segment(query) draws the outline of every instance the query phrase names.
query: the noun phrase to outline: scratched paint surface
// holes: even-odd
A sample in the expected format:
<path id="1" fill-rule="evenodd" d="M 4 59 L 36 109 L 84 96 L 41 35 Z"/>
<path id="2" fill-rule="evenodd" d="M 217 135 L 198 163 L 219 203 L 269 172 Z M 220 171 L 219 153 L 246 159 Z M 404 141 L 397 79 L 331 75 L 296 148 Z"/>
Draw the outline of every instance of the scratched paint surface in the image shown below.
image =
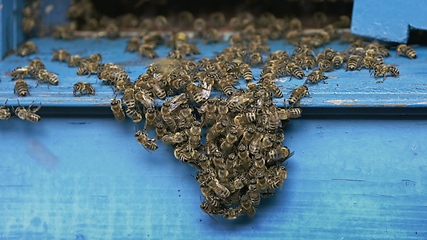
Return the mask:
<path id="1" fill-rule="evenodd" d="M 245 238 L 306 239 L 427 239 L 427 169 L 425 135 L 427 124 L 426 120 L 344 120 L 300 119 L 291 122 L 287 129 L 285 144 L 296 154 L 287 162 L 288 177 L 282 189 L 271 199 L 263 199 L 254 219 L 243 218 L 236 221 L 226 221 L 220 218 L 212 219 L 199 208 L 201 197 L 199 187 L 194 178 L 194 170 L 172 157 L 172 149 L 163 145 L 155 152 L 148 152 L 133 139 L 134 127 L 130 120 L 120 124 L 112 119 L 82 118 L 46 118 L 37 124 L 14 119 L 0 122 L 0 131 L 2 136 L 0 170 L 0 239 L 163 239 L 171 237 L 175 239 L 202 239 L 216 238 L 241 239 Z"/>
<path id="2" fill-rule="evenodd" d="M 0 75 L 1 79 L 0 86 L 0 103 L 9 98 L 8 105 L 16 105 L 17 96 L 13 92 L 14 82 L 10 81 L 8 73 L 18 66 L 26 66 L 31 59 L 39 58 L 44 62 L 48 70 L 58 74 L 59 85 L 49 87 L 45 84 L 41 84 L 36 88 L 36 80 L 27 79 L 31 95 L 20 100 L 24 104 L 28 104 L 32 101 L 41 102 L 45 106 L 108 106 L 111 99 L 114 95 L 110 86 L 103 84 L 95 75 L 89 76 L 78 76 L 76 72 L 77 68 L 69 68 L 66 63 L 50 62 L 53 50 L 61 48 L 67 49 L 71 54 L 78 54 L 82 56 L 87 56 L 94 53 L 101 53 L 103 57 L 103 62 L 113 62 L 124 67 L 133 81 L 141 74 L 145 72 L 151 61 L 140 57 L 137 53 L 126 53 L 124 50 L 128 37 L 117 40 L 99 39 L 79 39 L 72 41 L 55 40 L 48 38 L 38 38 L 33 40 L 39 47 L 38 53 L 25 58 L 14 56 L 9 56 L 1 62 Z M 391 57 L 385 59 L 386 64 L 396 64 L 401 74 L 399 78 L 388 77 L 382 84 L 376 83 L 376 79 L 369 74 L 368 70 L 346 72 L 343 68 L 326 74 L 333 77 L 327 80 L 328 84 L 321 83 L 309 86 L 312 97 L 303 99 L 300 104 L 306 107 L 405 107 L 427 107 L 427 85 L 425 78 L 427 71 L 425 67 L 427 60 L 427 47 L 417 46 L 418 57 L 415 61 L 403 57 L 395 58 L 395 50 L 391 51 Z M 73 97 L 73 84 L 79 81 L 86 81 L 94 85 L 96 90 L 96 96 Z M 194 56 L 194 60 L 206 57 L 212 58 L 226 47 L 228 43 L 208 45 L 199 44 L 202 54 Z M 288 76 L 277 80 L 286 97 L 296 87 L 303 84 L 304 80 L 292 79 L 290 82 Z M 293 47 L 280 41 L 271 41 L 270 45 L 272 51 L 281 50 L 292 52 Z M 165 57 L 170 48 L 161 46 L 156 50 L 161 57 Z M 345 50 L 348 45 L 334 43 L 327 46 L 339 50 Z M 253 68 L 255 78 L 259 79 L 260 68 Z M 283 99 L 276 99 L 276 103 L 283 104 Z M 240 87 L 244 87 L 244 81 L 240 79 Z"/>

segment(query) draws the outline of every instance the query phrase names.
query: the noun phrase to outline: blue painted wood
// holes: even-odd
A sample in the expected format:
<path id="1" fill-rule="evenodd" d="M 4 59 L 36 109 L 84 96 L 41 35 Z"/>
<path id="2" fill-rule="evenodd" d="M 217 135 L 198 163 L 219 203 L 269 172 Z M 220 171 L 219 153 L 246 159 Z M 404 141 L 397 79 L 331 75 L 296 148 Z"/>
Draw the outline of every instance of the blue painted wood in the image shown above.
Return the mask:
<path id="1" fill-rule="evenodd" d="M 427 30 L 427 18 L 425 15 L 425 11 L 427 8 L 427 2 L 422 0 L 404 1 L 406 0 L 395 0 L 391 1 L 387 0 L 379 0 L 375 1 L 365 0 L 354 0 L 351 29 L 352 33 L 363 36 L 382 40 L 386 41 L 406 43 L 408 41 L 410 28 L 422 30 Z"/>
<path id="2" fill-rule="evenodd" d="M 51 56 L 55 49 L 63 48 L 68 50 L 71 54 L 78 54 L 82 56 L 87 56 L 94 53 L 102 53 L 103 62 L 113 62 L 125 68 L 133 81 L 141 74 L 146 72 L 146 67 L 153 61 L 141 57 L 136 53 L 123 52 L 128 39 L 109 40 L 101 38 L 97 39 L 77 39 L 73 41 L 55 40 L 48 38 L 36 38 L 32 40 L 39 46 L 39 53 L 23 58 L 16 56 L 10 56 L 1 63 L 0 75 L 1 79 L 0 86 L 0 103 L 9 98 L 8 105 L 16 105 L 17 97 L 13 92 L 14 82 L 10 81 L 11 77 L 6 74 L 18 66 L 26 66 L 31 59 L 38 58 L 45 62 L 47 69 L 58 74 L 59 80 L 59 85 L 49 87 L 45 84 L 41 84 L 35 89 L 36 81 L 28 79 L 31 96 L 20 99 L 24 104 L 28 104 L 32 101 L 41 102 L 45 106 L 108 106 L 111 99 L 114 95 L 111 88 L 97 79 L 95 75 L 89 76 L 78 76 L 75 68 L 69 68 L 66 63 L 50 62 Z M 391 57 L 385 59 L 386 64 L 396 64 L 400 71 L 400 78 L 389 77 L 381 84 L 376 83 L 376 79 L 365 69 L 358 71 L 346 71 L 342 68 L 326 74 L 335 77 L 327 80 L 328 84 L 321 83 L 308 86 L 312 96 L 301 101 L 301 105 L 306 108 L 367 107 L 379 108 L 384 107 L 400 108 L 409 107 L 427 107 L 427 88 L 425 84 L 427 53 L 427 47 L 419 46 L 415 48 L 418 54 L 417 59 L 412 60 L 402 57 L 395 58 L 395 50 L 391 51 Z M 86 81 L 92 83 L 97 91 L 95 96 L 74 97 L 72 93 L 74 83 L 80 81 Z M 198 45 L 203 54 L 191 58 L 195 60 L 205 57 L 212 58 L 229 44 L 223 43 L 211 45 L 204 45 L 200 43 Z M 304 83 L 304 80 L 282 78 L 277 81 L 283 91 L 287 97 L 291 90 Z M 270 41 L 271 51 L 282 50 L 293 52 L 293 46 L 285 44 L 281 41 Z M 333 43 L 324 47 L 331 47 L 338 50 L 345 50 L 349 45 Z M 156 50 L 161 57 L 166 57 L 169 47 L 161 46 Z M 259 79 L 260 68 L 253 68 L 254 76 Z M 276 99 L 276 104 L 283 105 L 283 99 Z M 244 87 L 245 82 L 240 80 L 240 87 Z"/>
<path id="3" fill-rule="evenodd" d="M 213 220 L 200 209 L 201 196 L 198 184 L 194 178 L 194 169 L 173 158 L 172 149 L 161 144 L 157 152 L 148 152 L 134 140 L 134 125 L 129 120 L 123 123 L 110 119 L 88 118 L 46 118 L 36 124 L 15 119 L 0 122 L 1 143 L 0 180 L 0 239 L 190 239 L 247 239 L 427 239 L 427 171 L 425 135 L 427 124 L 426 120 L 359 119 L 353 120 L 298 119 L 292 121 L 285 132 L 286 136 L 285 144 L 296 154 L 288 160 L 288 178 L 283 186 L 272 199 L 263 199 L 254 219 L 244 217 L 235 221 L 226 221 L 220 218 Z"/>
<path id="4" fill-rule="evenodd" d="M 9 51 L 14 49 L 23 41 L 24 37 L 23 33 L 20 25 L 22 17 L 22 10 L 24 6 L 24 0 L 0 0 L 0 24 L 1 28 L 0 33 L 0 59 L 4 57 Z"/>

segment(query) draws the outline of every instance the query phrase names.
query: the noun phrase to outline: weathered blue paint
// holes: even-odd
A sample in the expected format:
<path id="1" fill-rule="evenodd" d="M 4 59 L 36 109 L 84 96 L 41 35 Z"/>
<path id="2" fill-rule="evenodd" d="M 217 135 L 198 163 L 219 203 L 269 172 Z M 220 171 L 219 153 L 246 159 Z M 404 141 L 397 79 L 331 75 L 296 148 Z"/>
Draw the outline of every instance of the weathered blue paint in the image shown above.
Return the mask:
<path id="1" fill-rule="evenodd" d="M 73 41 L 55 40 L 48 38 L 31 39 L 39 46 L 39 53 L 23 58 L 14 55 L 7 58 L 2 62 L 0 90 L 0 103 L 9 98 L 8 104 L 15 105 L 17 97 L 13 92 L 14 82 L 11 82 L 7 72 L 12 71 L 15 67 L 27 65 L 30 59 L 38 58 L 45 62 L 47 69 L 58 74 L 59 80 L 59 85 L 49 87 L 45 84 L 41 84 L 35 89 L 36 81 L 29 79 L 31 96 L 20 99 L 25 105 L 32 101 L 42 102 L 44 106 L 84 106 L 88 107 L 95 106 L 109 106 L 110 99 L 114 96 L 111 88 L 97 79 L 95 75 L 89 76 L 78 76 L 76 72 L 77 68 L 69 68 L 66 63 L 50 62 L 53 50 L 61 48 L 67 49 L 71 54 L 78 54 L 82 56 L 87 56 L 94 53 L 102 53 L 103 62 L 113 62 L 125 67 L 133 81 L 141 74 L 146 72 L 146 67 L 153 61 L 141 57 L 136 53 L 123 52 L 128 38 L 124 38 L 116 40 L 101 39 L 77 39 Z M 342 68 L 335 71 L 326 73 L 326 75 L 334 77 L 326 80 L 328 84 L 321 83 L 309 86 L 311 97 L 304 98 L 301 102 L 301 106 L 308 108 L 337 108 L 338 113 L 342 107 L 351 108 L 371 107 L 378 108 L 386 107 L 395 108 L 414 108 L 427 106 L 427 87 L 424 82 L 427 71 L 424 65 L 427 60 L 427 47 L 419 46 L 415 48 L 418 54 L 418 59 L 411 60 L 401 56 L 396 59 L 395 51 L 391 49 L 391 57 L 385 59 L 385 63 L 397 65 L 400 71 L 400 78 L 394 78 L 390 76 L 381 84 L 377 83 L 377 79 L 370 75 L 366 68 L 359 71 L 346 71 Z M 97 91 L 95 96 L 74 97 L 72 93 L 73 84 L 79 81 L 86 81 L 92 83 Z M 209 45 L 198 44 L 202 54 L 190 58 L 195 60 L 205 57 L 211 58 L 226 47 L 228 43 Z M 287 77 L 277 80 L 285 96 L 288 96 L 291 90 L 304 83 L 305 80 L 291 79 Z M 292 53 L 293 47 L 280 41 L 270 41 L 271 51 L 282 49 Z M 166 57 L 169 47 L 161 46 L 156 50 L 161 57 Z M 333 43 L 327 46 L 339 50 L 347 49 L 348 45 Z M 253 68 L 255 78 L 259 79 L 260 68 Z M 283 105 L 283 99 L 275 99 L 277 104 Z M 245 81 L 240 79 L 240 87 L 244 87 Z"/>
<path id="2" fill-rule="evenodd" d="M 24 0 L 0 0 L 0 24 L 1 28 L 0 33 L 0 60 L 11 50 L 15 49 L 22 41 L 24 37 L 20 24 L 22 17 L 22 11 L 24 4 Z"/>
<path id="3" fill-rule="evenodd" d="M 200 209 L 201 196 L 194 169 L 174 159 L 172 148 L 160 144 L 158 151 L 148 152 L 134 140 L 134 126 L 131 121 L 116 122 L 113 118 L 45 118 L 37 124 L 22 121 L 16 118 L 0 122 L 0 132 L 3 140 L 0 146 L 1 157 L 0 166 L 0 235 L 2 239 L 163 239 L 167 238 L 180 239 L 244 239 L 427 239 L 427 171 L 425 135 L 427 124 L 426 120 L 390 120 L 385 119 L 355 120 L 296 119 L 291 121 L 285 132 L 286 138 L 285 143 L 295 154 L 287 162 L 288 178 L 272 199 L 262 199 L 254 219 L 244 218 L 233 221 L 226 221 L 217 217 L 213 220 Z"/>
<path id="4" fill-rule="evenodd" d="M 374 1 L 368 0 L 354 0 L 351 31 L 355 34 L 367 37 L 374 38 L 386 41 L 406 43 L 409 37 L 409 32 L 410 28 L 422 30 L 427 30 L 427 18 L 425 14 L 427 7 L 427 2 L 422 0 L 412 0 L 414 1 L 398 0 L 391 1 L 385 0 L 378 0 Z"/>

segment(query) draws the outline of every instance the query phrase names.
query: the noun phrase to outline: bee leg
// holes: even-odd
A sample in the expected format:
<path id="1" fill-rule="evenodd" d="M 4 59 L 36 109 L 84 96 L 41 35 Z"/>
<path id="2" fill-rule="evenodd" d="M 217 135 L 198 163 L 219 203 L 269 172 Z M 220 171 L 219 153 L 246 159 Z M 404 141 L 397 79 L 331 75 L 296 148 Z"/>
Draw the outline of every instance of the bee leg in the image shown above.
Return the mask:
<path id="1" fill-rule="evenodd" d="M 30 111 L 34 112 L 32 113 L 34 113 L 41 109 L 42 103 L 41 105 L 41 101 L 39 105 L 36 109 Z"/>

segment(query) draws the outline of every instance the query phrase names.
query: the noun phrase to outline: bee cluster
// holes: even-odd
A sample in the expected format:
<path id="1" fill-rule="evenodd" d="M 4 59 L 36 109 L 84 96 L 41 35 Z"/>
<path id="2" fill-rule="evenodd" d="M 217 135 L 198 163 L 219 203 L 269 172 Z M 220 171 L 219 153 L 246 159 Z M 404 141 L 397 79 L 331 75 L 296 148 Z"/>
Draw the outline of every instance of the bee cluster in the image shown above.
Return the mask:
<path id="1" fill-rule="evenodd" d="M 291 119 L 300 118 L 302 111 L 297 104 L 304 96 L 310 96 L 307 84 L 327 83 L 326 79 L 334 77 L 324 74 L 340 68 L 349 71 L 368 69 L 376 78 L 391 75 L 398 78 L 399 70 L 393 65 L 385 65 L 383 58 L 390 56 L 387 47 L 377 42 L 369 43 L 341 29 L 350 27 L 350 16 L 341 16 L 332 21 L 324 12 L 314 12 L 313 18 L 319 28 L 315 31 L 306 31 L 303 27 L 303 21 L 296 17 L 278 17 L 266 11 L 257 17 L 248 12 L 242 12 L 228 19 L 223 12 L 213 12 L 206 18 L 198 18 L 188 11 L 179 12 L 173 20 L 162 15 L 151 18 L 140 18 L 132 14 L 127 14 L 114 18 L 97 13 L 91 1 L 73 1 L 67 13 L 71 24 L 54 27 L 53 38 L 74 39 L 74 30 L 103 31 L 102 36 L 113 39 L 119 37 L 124 28 L 136 30 L 137 35 L 130 38 L 124 50 L 128 52 L 138 52 L 142 57 L 152 59 L 159 57 L 155 50 L 161 44 L 171 48 L 166 57 L 152 62 L 134 82 L 123 67 L 111 62 L 102 62 L 102 55 L 98 53 L 85 57 L 70 54 L 66 49 L 57 49 L 52 56 L 52 61 L 64 62 L 70 67 L 77 67 L 76 75 L 96 75 L 101 82 L 112 87 L 115 95 L 109 104 L 115 120 L 122 121 L 129 117 L 135 124 L 144 124 L 144 128 L 135 132 L 135 139 L 147 150 L 153 151 L 158 149 L 158 140 L 172 147 L 175 158 L 196 168 L 196 178 L 204 198 L 199 207 L 207 214 L 220 215 L 227 219 L 234 219 L 243 215 L 254 216 L 262 197 L 271 197 L 287 178 L 287 169 L 282 164 L 294 154 L 283 143 L 285 139 L 284 129 Z M 37 80 L 37 85 L 43 81 L 51 85 L 58 85 L 57 74 L 47 71 L 41 60 L 33 59 L 28 66 L 18 67 L 11 72 L 12 80 L 16 80 L 14 91 L 20 96 L 29 96 L 28 85 L 23 79 L 29 77 Z M 200 51 L 193 39 L 209 45 L 224 41 L 223 29 L 232 30 L 228 46 L 210 58 L 196 58 Z M 276 80 L 283 77 L 306 79 L 304 83 L 292 90 L 288 98 L 284 98 L 283 90 Z M 21 119 L 36 122 L 42 119 L 35 113 L 42 107 L 32 108 L 33 103 L 26 108 L 19 105 L 13 112 Z M 76 82 L 73 87 L 73 96 L 95 95 L 95 87 L 87 82 Z M 292 53 L 281 50 L 271 52 L 268 40 L 283 39 L 295 47 Z M 334 40 L 351 44 L 344 52 L 328 48 L 315 54 L 314 50 Z M 412 59 L 417 58 L 414 49 L 404 44 L 397 46 L 397 54 Z M 25 42 L 16 53 L 24 57 L 38 51 L 34 43 Z M 11 118 L 11 110 L 5 105 L 0 107 L 0 119 L 5 120 Z M 283 98 L 283 107 L 276 106 L 272 100 Z M 254 76 L 253 68 L 261 68 L 260 76 Z M 147 129 L 155 130 L 156 136 L 150 138 Z"/>

